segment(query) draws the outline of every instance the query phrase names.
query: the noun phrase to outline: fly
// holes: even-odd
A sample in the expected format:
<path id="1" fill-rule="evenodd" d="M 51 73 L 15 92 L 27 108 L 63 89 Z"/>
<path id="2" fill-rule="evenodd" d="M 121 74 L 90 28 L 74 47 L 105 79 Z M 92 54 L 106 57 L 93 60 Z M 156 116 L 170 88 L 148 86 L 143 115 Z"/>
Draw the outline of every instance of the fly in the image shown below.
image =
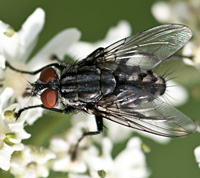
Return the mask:
<path id="1" fill-rule="evenodd" d="M 168 24 L 155 27 L 123 39 L 116 42 L 105 48 L 98 48 L 84 59 L 78 62 L 71 64 L 60 62 L 50 64 L 32 72 L 19 70 L 13 67 L 6 61 L 6 66 L 18 72 L 34 75 L 40 73 L 40 77 L 36 82 L 32 84 L 31 96 L 40 95 L 42 104 L 38 105 L 30 106 L 20 109 L 17 114 L 17 118 L 26 110 L 40 107 L 48 110 L 66 114 L 76 110 L 94 114 L 96 118 L 97 131 L 85 132 L 76 144 L 72 158 L 74 159 L 79 142 L 86 136 L 100 134 L 103 130 L 103 118 L 104 118 L 128 127 L 162 136 L 171 137 L 178 137 L 185 136 L 192 133 L 196 130 L 196 123 L 172 106 L 160 100 L 159 97 L 165 93 L 166 89 L 166 82 L 164 77 L 155 74 L 152 69 L 169 57 L 187 43 L 192 36 L 192 32 L 187 26 L 179 24 Z M 58 104 L 62 104 L 62 108 L 58 108 Z"/>

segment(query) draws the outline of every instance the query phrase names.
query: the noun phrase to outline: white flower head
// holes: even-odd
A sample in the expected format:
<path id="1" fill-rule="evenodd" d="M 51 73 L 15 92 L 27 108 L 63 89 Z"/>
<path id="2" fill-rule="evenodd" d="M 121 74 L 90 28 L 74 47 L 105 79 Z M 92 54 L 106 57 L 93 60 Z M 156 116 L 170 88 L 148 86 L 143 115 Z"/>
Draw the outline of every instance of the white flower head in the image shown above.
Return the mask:
<path id="1" fill-rule="evenodd" d="M 58 34 L 34 56 L 26 63 L 38 40 L 38 36 L 42 29 L 44 25 L 45 19 L 45 13 L 42 8 L 37 8 L 27 19 L 22 26 L 21 30 L 15 32 L 9 25 L 4 23 L 5 22 L 0 21 L 0 68 L 5 68 L 5 59 L 14 67 L 21 70 L 32 71 L 40 68 L 50 63 L 52 63 L 51 58 L 52 54 L 57 55 L 61 60 L 68 52 L 69 47 L 75 43 L 80 37 L 80 33 L 77 29 L 73 28 L 68 29 L 64 30 Z M 36 98 L 23 98 L 22 96 L 25 91 L 27 87 L 28 81 L 33 82 L 37 76 L 24 75 L 24 74 L 11 70 L 7 67 L 5 71 L 0 70 L 0 78 L 3 79 L 1 83 L 3 86 L 3 88 L 10 87 L 14 90 L 13 98 L 17 98 L 21 108 L 25 107 L 29 105 L 42 103 Z M 28 110 L 24 112 L 22 117 L 30 124 L 31 124 L 38 118 L 42 115 L 42 109 L 38 108 L 35 108 L 34 111 Z M 24 114 L 26 113 L 32 113 L 30 114 Z"/>
<path id="2" fill-rule="evenodd" d="M 25 146 L 24 150 L 20 152 L 15 153 L 12 158 L 11 163 L 11 168 L 10 170 L 12 174 L 16 177 L 23 178 L 28 178 L 26 177 L 33 178 L 44 177 L 48 177 L 49 173 L 50 163 L 51 160 L 55 159 L 55 154 L 51 151 L 43 148 L 39 148 L 30 146 Z"/>
<path id="3" fill-rule="evenodd" d="M 107 33 L 106 37 L 102 40 L 98 41 L 94 43 L 89 43 L 84 41 L 80 41 L 71 46 L 71 47 L 68 54 L 72 57 L 74 57 L 77 59 L 81 59 L 85 57 L 95 50 L 96 49 L 100 47 L 106 47 L 115 42 L 131 35 L 131 29 L 130 24 L 126 21 L 120 21 L 117 25 L 116 27 L 112 27 Z"/>
<path id="4" fill-rule="evenodd" d="M 199 169 L 200 167 L 200 146 L 199 146 L 195 148 L 194 153 L 197 164 L 198 162 Z"/>
<path id="5" fill-rule="evenodd" d="M 200 67 L 200 43 L 195 40 L 196 41 L 192 41 L 185 45 L 182 52 L 184 56 L 190 56 L 188 57 L 192 56 L 192 60 L 191 60 L 187 58 L 184 59 L 185 64 L 193 66 L 199 69 Z"/>
<path id="6" fill-rule="evenodd" d="M 44 17 L 45 15 L 43 10 L 39 8 L 26 20 L 26 21 L 22 26 L 21 30 L 19 32 L 15 32 L 14 31 L 12 35 L 7 35 L 7 31 L 9 30 L 10 26 L 1 21 L 0 22 L 0 54 L 4 60 L 6 60 L 14 66 L 22 70 L 28 70 L 28 68 L 25 64 L 25 63 L 36 44 L 37 38 L 44 24 Z M 25 79 L 31 79 L 26 75 L 22 75 L 21 73 L 17 73 L 8 69 L 4 74 L 1 70 L 1 76 L 4 80 L 3 81 L 3 86 L 4 88 L 9 87 L 13 88 L 15 92 L 14 93 L 13 97 L 16 97 L 21 96 L 27 86 L 27 83 Z"/>
<path id="7" fill-rule="evenodd" d="M 111 141 L 107 138 L 104 139 L 102 145 L 102 155 L 97 157 L 93 156 L 88 158 L 89 169 L 90 171 L 91 177 L 95 178 L 99 178 L 98 171 L 103 169 L 106 173 L 106 177 L 109 178 L 124 178 L 124 177 L 128 178 L 137 177 L 144 178 L 149 176 L 149 172 L 146 165 L 145 156 L 141 149 L 141 141 L 139 138 L 135 137 L 135 138 L 129 140 L 127 146 L 123 151 L 119 153 L 115 159 L 114 160 L 111 156 L 112 146 Z"/>
<path id="8" fill-rule="evenodd" d="M 192 40 L 188 44 L 187 43 L 183 49 L 183 55 L 185 55 L 191 57 L 193 61 L 186 59 L 184 59 L 185 63 L 189 65 L 192 65 L 198 68 L 200 68 L 200 33 L 199 24 L 200 18 L 199 14 L 200 8 L 200 1 L 196 0 L 189 1 L 185 0 L 182 1 L 178 0 L 172 0 L 168 2 L 159 2 L 155 3 L 152 7 L 152 12 L 154 16 L 159 22 L 164 23 L 179 23 L 187 25 L 192 30 L 193 36 Z"/>
<path id="9" fill-rule="evenodd" d="M 82 173 L 86 172 L 87 168 L 86 164 L 87 160 L 90 155 L 97 155 L 97 150 L 91 143 L 91 141 L 89 137 L 84 138 L 80 143 L 78 148 L 77 150 L 76 159 L 74 160 L 70 159 L 72 158 L 72 152 L 74 151 L 74 147 L 78 140 L 82 135 L 83 130 L 85 127 L 85 123 L 83 122 L 79 122 L 67 132 L 64 136 L 56 137 L 52 138 L 50 145 L 50 149 L 56 153 L 57 157 L 53 162 L 52 168 L 54 171 L 58 171 L 74 173 Z"/>
<path id="10" fill-rule="evenodd" d="M 21 140 L 26 139 L 30 137 L 30 135 L 24 131 L 24 122 L 22 121 L 16 121 L 5 117 L 5 116 L 4 112 L 8 110 L 12 110 L 16 108 L 17 106 L 18 105 L 14 104 L 8 107 L 8 100 L 11 98 L 13 91 L 11 88 L 7 88 L 1 93 L 0 98 L 0 168 L 6 170 L 8 170 L 10 167 L 10 163 L 11 155 L 12 155 L 14 151 L 19 151 L 23 149 L 24 147 L 22 143 L 21 144 Z"/>

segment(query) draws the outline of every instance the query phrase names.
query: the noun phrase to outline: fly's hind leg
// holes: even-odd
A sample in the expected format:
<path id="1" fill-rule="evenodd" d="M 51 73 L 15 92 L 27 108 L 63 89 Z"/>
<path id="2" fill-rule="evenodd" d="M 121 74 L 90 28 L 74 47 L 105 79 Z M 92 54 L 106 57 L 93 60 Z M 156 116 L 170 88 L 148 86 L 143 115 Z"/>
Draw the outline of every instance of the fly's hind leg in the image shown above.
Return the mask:
<path id="1" fill-rule="evenodd" d="M 84 132 L 82 136 L 80 137 L 75 146 L 71 156 L 71 160 L 74 161 L 76 158 L 77 151 L 79 144 L 84 137 L 86 136 L 90 136 L 97 135 L 103 132 L 103 120 L 101 116 L 95 116 L 97 127 L 97 131 Z"/>

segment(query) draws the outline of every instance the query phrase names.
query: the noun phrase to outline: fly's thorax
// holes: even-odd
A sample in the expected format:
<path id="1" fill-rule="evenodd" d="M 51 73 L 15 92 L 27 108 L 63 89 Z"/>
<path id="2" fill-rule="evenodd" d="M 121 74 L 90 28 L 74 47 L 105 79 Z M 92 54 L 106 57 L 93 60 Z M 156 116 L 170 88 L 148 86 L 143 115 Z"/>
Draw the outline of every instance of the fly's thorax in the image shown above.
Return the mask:
<path id="1" fill-rule="evenodd" d="M 64 105 L 71 103 L 75 103 L 73 105 L 76 103 L 80 102 L 87 103 L 95 103 L 99 101 L 103 96 L 108 95 L 114 91 L 116 83 L 113 74 L 109 71 L 102 69 L 99 68 L 95 66 L 82 66 L 74 70 L 68 71 L 68 72 L 61 76 L 60 85 L 60 89 L 62 97 L 62 101 Z"/>
<path id="2" fill-rule="evenodd" d="M 72 70 L 65 73 L 66 74 L 61 76 L 60 85 L 60 89 L 62 97 L 63 104 L 66 104 L 66 102 L 70 101 L 71 103 L 80 101 L 83 102 L 95 102 L 100 97 L 101 93 L 100 87 L 101 71 L 97 68 L 93 66 L 85 66 L 81 67 L 76 69 L 77 70 Z"/>

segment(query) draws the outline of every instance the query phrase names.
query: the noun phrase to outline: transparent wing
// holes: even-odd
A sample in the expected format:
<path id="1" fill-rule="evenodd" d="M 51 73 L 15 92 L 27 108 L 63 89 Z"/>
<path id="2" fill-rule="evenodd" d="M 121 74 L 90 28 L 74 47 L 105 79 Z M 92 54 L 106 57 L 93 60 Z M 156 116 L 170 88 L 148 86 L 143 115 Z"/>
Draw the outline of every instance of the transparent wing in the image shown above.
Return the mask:
<path id="1" fill-rule="evenodd" d="M 98 105 L 97 109 L 99 114 L 103 116 L 103 117 L 120 124 L 129 127 L 139 130 L 162 136 L 171 137 L 178 137 L 185 136 L 194 132 L 197 127 L 195 122 L 172 106 L 160 100 L 156 100 L 143 104 L 137 105 L 132 102 L 125 104 L 121 104 L 124 102 L 118 101 L 107 105 Z M 117 98 L 113 98 L 113 100 L 117 100 Z"/>
<path id="2" fill-rule="evenodd" d="M 123 39 L 111 45 L 104 49 L 104 61 L 109 61 L 113 62 L 122 63 L 133 66 L 138 65 L 142 68 L 147 69 L 151 69 L 157 65 L 165 59 L 170 56 L 178 50 L 188 42 L 192 35 L 191 30 L 187 26 L 179 24 L 166 24 L 168 25 L 163 25 L 155 27 L 150 29 Z"/>

